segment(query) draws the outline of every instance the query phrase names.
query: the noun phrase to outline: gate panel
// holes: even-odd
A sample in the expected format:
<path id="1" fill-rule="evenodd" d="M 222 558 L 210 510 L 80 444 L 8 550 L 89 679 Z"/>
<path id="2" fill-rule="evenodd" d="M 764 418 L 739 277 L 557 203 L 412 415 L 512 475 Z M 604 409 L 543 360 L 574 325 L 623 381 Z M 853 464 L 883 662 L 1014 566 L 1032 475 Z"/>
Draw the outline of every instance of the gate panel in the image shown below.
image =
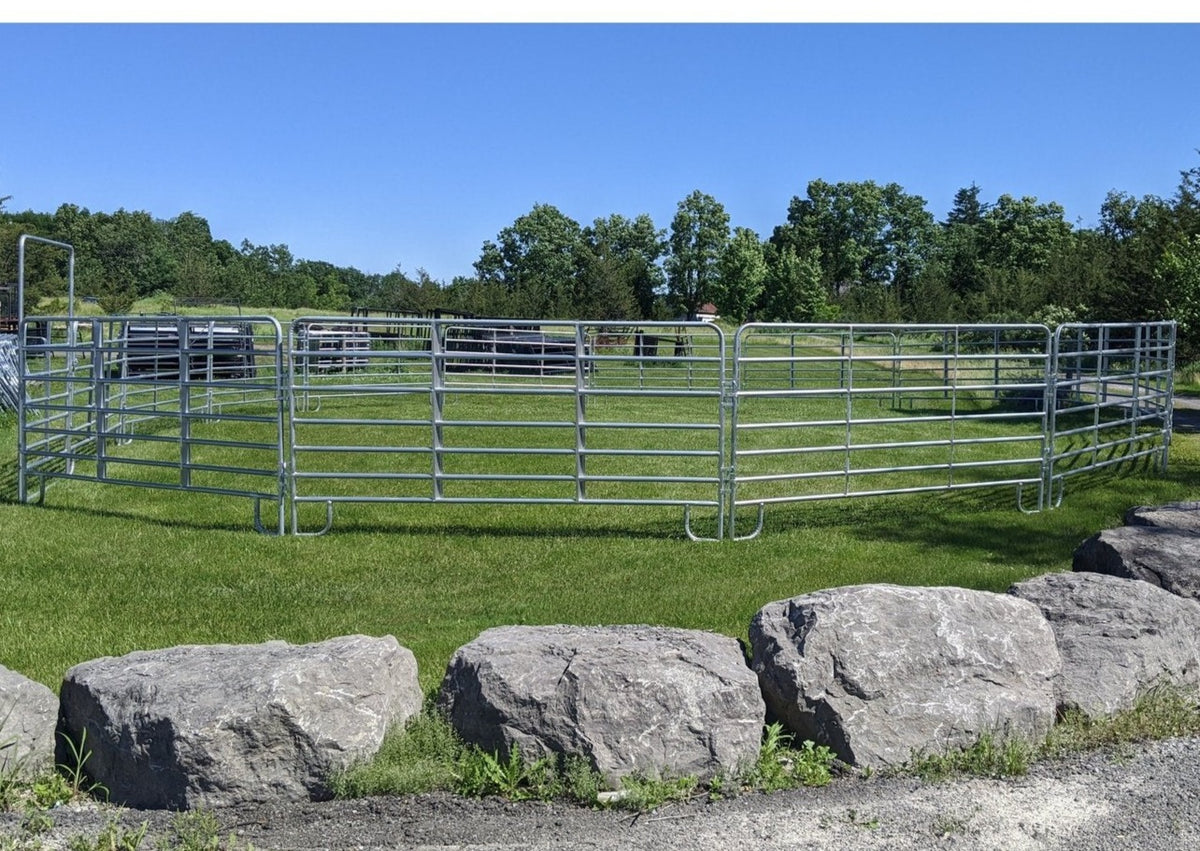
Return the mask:
<path id="1" fill-rule="evenodd" d="M 1050 476 L 1059 489 L 1059 502 L 1066 479 L 1081 473 L 1142 458 L 1150 459 L 1165 471 L 1172 427 L 1173 382 L 1176 326 L 1174 322 L 1151 322 L 1143 323 L 1065 324 L 1055 332 L 1055 354 L 1056 398 L 1051 429 L 1054 436 Z"/>
<path id="2" fill-rule="evenodd" d="M 326 506 L 322 532 L 331 527 L 334 505 L 341 502 L 404 502 L 665 505 L 709 508 L 722 517 L 724 339 L 718 327 L 703 323 L 678 324 L 576 323 L 524 321 L 312 317 L 295 320 L 290 333 L 293 531 L 301 530 L 300 506 L 310 503 Z"/>
<path id="3" fill-rule="evenodd" d="M 734 497 L 731 501 L 731 529 L 737 507 L 833 498 L 1001 485 L 1030 486 L 1041 508 L 1048 421 L 1046 398 L 1050 360 L 1050 333 L 1044 326 L 751 325 L 739 329 L 735 344 L 736 417 L 733 432 Z"/>
<path id="4" fill-rule="evenodd" d="M 261 526 L 260 502 L 275 502 L 274 533 L 285 531 L 281 328 L 271 317 L 159 317 L 37 318 L 23 322 L 22 395 L 19 431 L 19 498 L 26 501 L 29 478 L 36 480 L 41 495 L 49 481 L 62 478 L 244 497 L 254 500 L 256 521 Z"/>

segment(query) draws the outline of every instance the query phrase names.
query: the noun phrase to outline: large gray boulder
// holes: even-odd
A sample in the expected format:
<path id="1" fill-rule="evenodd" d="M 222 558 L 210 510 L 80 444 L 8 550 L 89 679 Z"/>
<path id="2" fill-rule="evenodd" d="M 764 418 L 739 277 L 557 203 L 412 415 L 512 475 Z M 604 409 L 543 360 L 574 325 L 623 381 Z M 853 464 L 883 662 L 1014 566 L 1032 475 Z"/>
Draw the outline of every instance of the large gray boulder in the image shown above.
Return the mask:
<path id="1" fill-rule="evenodd" d="M 1052 628 L 1064 664 L 1058 687 L 1060 709 L 1078 709 L 1090 715 L 1104 717 L 1132 708 L 1138 698 L 1160 683 L 1189 688 L 1200 683 L 1200 603 L 1172 594 L 1146 582 L 1094 573 L 1052 573 L 1015 584 L 1008 593 L 1037 605 Z"/>
<path id="2" fill-rule="evenodd" d="M 68 670 L 61 691 L 60 730 L 92 754 L 83 768 L 92 779 L 107 788 L 111 802 L 139 808 L 186 809 L 272 801 L 296 801 L 329 797 L 329 773 L 376 752 L 388 727 L 417 713 L 423 704 L 414 656 L 392 637 L 347 636 L 297 647 L 277 640 L 258 645 L 183 646 L 98 659 Z M 70 762 L 70 753 L 59 741 L 59 762 Z"/>
<path id="3" fill-rule="evenodd" d="M 1125 525 L 1163 527 L 1200 532 L 1200 501 L 1187 501 L 1164 504 L 1160 506 L 1137 506 L 1129 509 L 1124 516 Z"/>
<path id="4" fill-rule="evenodd" d="M 829 746 L 847 763 L 875 767 L 902 765 L 918 752 L 933 753 L 973 745 L 983 735 L 1041 740 L 1053 724 L 1056 706 L 1054 682 L 1062 666 L 1052 631 L 1036 606 L 1010 596 L 964 589 L 868 585 L 828 589 L 765 605 L 749 625 L 754 669 L 759 675 L 770 716 L 781 721 L 799 737 Z"/>
<path id="5" fill-rule="evenodd" d="M 1073 570 L 1077 572 L 1093 572 L 1146 581 L 1180 596 L 1200 600 L 1200 533 L 1176 528 L 1137 525 L 1104 530 L 1083 542 L 1074 553 Z"/>
<path id="6" fill-rule="evenodd" d="M 736 640 L 708 632 L 644 626 L 508 626 L 486 630 L 474 641 L 460 648 L 449 661 L 438 704 L 463 739 L 489 752 L 509 753 L 514 744 L 529 759 L 559 754 L 582 756 L 614 786 L 624 776 L 638 771 L 653 776 L 694 775 L 704 779 L 754 762 L 761 739 L 765 710 L 757 682 Z"/>
<path id="7" fill-rule="evenodd" d="M 53 768 L 55 749 L 55 729 L 59 703 L 58 698 L 51 689 L 18 673 L 0 665 L 0 777 L 16 774 L 27 778 Z"/>

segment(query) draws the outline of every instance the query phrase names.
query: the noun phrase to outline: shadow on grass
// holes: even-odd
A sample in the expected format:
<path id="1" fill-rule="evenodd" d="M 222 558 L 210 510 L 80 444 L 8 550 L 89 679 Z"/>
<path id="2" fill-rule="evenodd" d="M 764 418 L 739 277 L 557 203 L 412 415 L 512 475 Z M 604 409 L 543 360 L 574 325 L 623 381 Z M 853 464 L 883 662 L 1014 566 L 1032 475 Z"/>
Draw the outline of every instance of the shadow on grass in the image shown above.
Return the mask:
<path id="1" fill-rule="evenodd" d="M 1196 470 L 1157 475 L 1147 459 L 1112 468 L 1080 474 L 1067 480 L 1067 492 L 1062 505 L 1027 514 L 1019 510 L 1013 487 L 837 500 L 769 508 L 763 535 L 784 534 L 795 528 L 840 530 L 843 534 L 863 542 L 901 544 L 918 547 L 924 550 L 959 553 L 999 564 L 1025 564 L 1036 568 L 1055 569 L 1069 567 L 1074 551 L 1085 539 L 1105 528 L 1121 525 L 1124 511 L 1138 502 L 1138 484 L 1152 477 L 1161 485 L 1152 490 L 1173 491 L 1181 485 L 1189 488 L 1198 486 Z"/>
<path id="2" fill-rule="evenodd" d="M 1200 489 L 1200 468 L 1195 464 L 1173 464 L 1166 475 L 1157 475 L 1149 458 L 1069 478 L 1067 499 L 1061 507 L 1026 516 L 1019 511 L 1014 487 L 1006 487 L 862 498 L 844 498 L 767 506 L 762 539 L 830 529 L 863 541 L 915 544 L 937 550 L 964 550 L 990 560 L 1045 566 L 1061 565 L 1084 538 L 1107 526 L 1119 525 L 1121 513 L 1139 498 L 1132 495 L 1128 504 L 1108 504 L 1140 489 L 1113 484 L 1130 475 L 1163 483 L 1157 490 Z M 427 504 L 408 504 L 400 506 L 338 506 L 328 536 L 397 534 L 428 537 L 447 536 L 521 540 L 551 538 L 687 541 L 682 509 L 578 505 L 546 506 Z M 249 499 L 236 517 L 226 510 L 211 514 L 186 504 L 188 495 L 165 493 L 157 498 L 178 500 L 165 517 L 141 498 L 127 505 L 112 500 L 103 507 L 48 503 L 30 506 L 68 519 L 71 515 L 140 522 L 157 528 L 242 533 L 253 532 L 253 504 Z M 16 461 L 0 465 L 0 501 L 16 503 Z M 693 511 L 693 530 L 700 536 L 716 534 L 716 509 L 706 508 Z M 324 522 L 323 510 L 317 505 L 301 518 L 301 532 L 316 532 Z M 750 505 L 739 511 L 736 530 L 743 535 L 754 529 L 755 509 Z M 264 523 L 275 518 L 273 503 L 263 502 Z"/>
<path id="3" fill-rule="evenodd" d="M 561 520 L 553 524 L 527 516 L 496 516 L 496 508 L 510 509 L 514 506 L 488 506 L 483 509 L 488 514 L 466 520 L 452 519 L 447 515 L 458 510 L 479 510 L 478 506 L 448 505 L 422 506 L 426 515 L 415 522 L 406 522 L 398 516 L 393 523 L 376 519 L 348 518 L 342 521 L 335 515 L 333 527 L 326 535 L 332 537 L 341 534 L 401 534 L 423 536 L 457 536 L 499 539 L 542 539 L 547 538 L 687 540 L 681 509 L 676 518 L 625 520 L 611 517 L 606 523 L 598 514 L 596 506 L 582 505 L 551 506 L 572 513 L 578 512 L 578 524 Z M 715 533 L 715 520 L 707 519 L 693 525 L 700 526 L 698 533 Z M 445 522 L 429 521 L 429 512 L 436 512 Z M 542 512 L 537 508 L 524 507 L 520 510 L 527 515 L 532 511 Z"/>
<path id="4" fill-rule="evenodd" d="M 177 517 L 158 517 L 150 516 L 131 510 L 125 511 L 108 508 L 98 508 L 35 502 L 31 502 L 26 506 L 31 510 L 51 512 L 69 517 L 74 516 L 93 518 L 132 521 L 162 528 L 204 531 L 218 531 L 241 532 L 253 531 L 252 518 L 252 509 L 247 503 L 247 518 L 245 523 L 218 521 L 200 522 L 193 518 Z M 16 502 L 15 498 L 11 502 Z"/>
<path id="5" fill-rule="evenodd" d="M 1179 434 L 1190 435 L 1200 433 L 1200 410 L 1191 408 L 1176 407 L 1172 416 L 1173 431 Z"/>
<path id="6" fill-rule="evenodd" d="M 587 520 L 586 514 L 591 506 L 565 506 L 580 511 L 579 524 L 560 522 L 553 524 L 538 521 L 531 517 L 458 520 L 407 522 L 398 515 L 393 522 L 369 519 L 340 519 L 335 515 L 333 527 L 321 537 L 332 538 L 355 535 L 397 534 L 428 537 L 455 536 L 500 539 L 544 539 L 549 538 L 687 540 L 681 513 L 673 522 L 669 519 L 630 522 L 614 519 L 607 523 Z M 212 518 L 204 519 L 195 513 L 185 516 L 187 509 L 181 506 L 178 515 L 169 517 L 147 515 L 135 509 L 105 508 L 47 503 L 29 503 L 28 509 L 52 512 L 57 516 L 69 517 L 73 516 L 136 522 L 164 529 L 242 533 L 253 532 L 251 504 L 247 499 L 245 521 Z M 441 513 L 466 506 L 422 506 L 422 510 Z M 715 531 L 715 521 L 704 521 L 697 532 L 703 534 Z M 302 524 L 301 531 L 310 533 L 319 528 L 319 523 L 307 527 Z M 266 523 L 273 519 L 271 514 L 262 518 Z"/>

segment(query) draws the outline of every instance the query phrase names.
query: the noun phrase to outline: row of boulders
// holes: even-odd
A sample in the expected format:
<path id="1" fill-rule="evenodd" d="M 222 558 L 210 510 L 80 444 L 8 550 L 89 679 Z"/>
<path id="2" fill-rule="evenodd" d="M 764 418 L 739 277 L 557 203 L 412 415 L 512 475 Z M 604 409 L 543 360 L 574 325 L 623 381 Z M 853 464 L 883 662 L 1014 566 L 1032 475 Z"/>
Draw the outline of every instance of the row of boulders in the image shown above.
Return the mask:
<path id="1" fill-rule="evenodd" d="M 1191 592 L 1200 559 L 1199 503 L 1134 510 L 1125 529 L 1109 530 L 1080 545 L 1072 573 L 1046 575 L 1016 584 L 1007 595 L 962 589 L 868 585 L 824 590 L 764 605 L 749 625 L 749 653 L 733 638 L 700 631 L 642 626 L 516 626 L 491 628 L 453 654 L 445 674 L 437 704 L 465 741 L 504 754 L 516 746 L 527 759 L 563 754 L 583 756 L 614 785 L 627 774 L 689 774 L 705 779 L 742 768 L 756 759 L 764 721 L 779 720 L 799 737 L 829 746 L 847 763 L 863 766 L 900 765 L 915 753 L 969 746 L 986 734 L 1038 740 L 1065 707 L 1103 716 L 1119 712 L 1160 682 L 1190 687 L 1200 684 L 1200 604 Z M 89 754 L 84 771 L 119 803 L 139 807 L 177 808 L 326 797 L 330 773 L 376 753 L 388 728 L 421 711 L 415 658 L 392 637 L 349 636 L 309 645 L 185 646 L 94 660 L 68 670 L 60 695 L 0 667 L 0 771 L 72 761 L 74 751 Z"/>

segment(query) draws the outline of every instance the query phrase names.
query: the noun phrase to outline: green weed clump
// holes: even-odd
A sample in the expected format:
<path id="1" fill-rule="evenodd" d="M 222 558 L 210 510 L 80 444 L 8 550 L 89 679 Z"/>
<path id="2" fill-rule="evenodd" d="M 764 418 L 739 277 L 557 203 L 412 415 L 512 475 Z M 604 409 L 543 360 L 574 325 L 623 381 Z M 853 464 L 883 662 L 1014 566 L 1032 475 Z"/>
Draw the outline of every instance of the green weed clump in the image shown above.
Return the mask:
<path id="1" fill-rule="evenodd" d="M 392 730 L 386 736 L 380 749 L 372 760 L 354 765 L 331 778 L 331 789 L 336 797 L 353 798 L 377 795 L 404 795 L 435 791 L 456 791 L 456 767 L 462 761 L 465 747 L 451 726 L 433 711 L 428 710 L 411 719 L 404 727 Z"/>
<path id="2" fill-rule="evenodd" d="M 796 748 L 778 723 L 767 727 L 757 761 L 748 769 L 732 777 L 718 775 L 706 784 L 691 776 L 656 776 L 639 772 L 622 779 L 621 788 L 613 790 L 582 756 L 548 756 L 529 761 L 515 745 L 507 755 L 492 753 L 462 742 L 448 722 L 430 706 L 406 725 L 390 731 L 375 758 L 351 766 L 330 778 L 330 786 L 336 797 L 351 798 L 378 795 L 402 795 L 444 790 L 469 797 L 499 796 L 512 800 L 567 800 L 592 806 L 610 806 L 641 811 L 704 794 L 713 799 L 749 790 L 772 791 L 800 786 L 824 786 L 830 781 L 836 758 L 830 749 L 807 741 Z"/>
<path id="3" fill-rule="evenodd" d="M 514 800 L 542 800 L 565 799 L 592 804 L 605 787 L 602 779 L 584 760 L 575 757 L 557 758 L 545 757 L 529 762 L 516 746 L 506 756 L 486 752 L 461 740 L 448 722 L 430 706 L 404 726 L 390 730 L 374 759 L 353 765 L 329 778 L 334 796 L 348 798 L 376 795 L 403 795 L 437 791 L 448 791 L 468 797 L 499 796 Z"/>
<path id="4" fill-rule="evenodd" d="M 964 775 L 991 778 L 1015 777 L 1024 775 L 1037 755 L 1037 748 L 1016 737 L 998 738 L 990 734 L 985 734 L 969 748 L 953 749 L 937 754 L 917 754 L 900 771 L 912 774 L 928 782 L 938 782 L 953 776 Z"/>
<path id="5" fill-rule="evenodd" d="M 253 846 L 249 844 L 242 845 L 233 833 L 223 836 L 220 823 L 212 811 L 200 809 L 178 813 L 172 820 L 168 833 L 159 839 L 156 845 L 157 851 L 253 851 Z"/>
<path id="6" fill-rule="evenodd" d="M 106 824 L 97 836 L 76 835 L 69 840 L 67 847 L 69 851 L 139 851 L 148 829 L 148 823 L 142 822 L 137 828 L 124 828 L 114 816 Z"/>
<path id="7" fill-rule="evenodd" d="M 961 775 L 1001 778 L 1023 776 L 1035 762 L 1060 758 L 1076 753 L 1104 748 L 1123 749 L 1135 743 L 1200 735 L 1200 701 L 1195 691 L 1163 685 L 1152 689 L 1136 701 L 1133 707 L 1110 718 L 1092 717 L 1076 710 L 1069 710 L 1062 715 L 1041 744 L 1033 744 L 1014 737 L 999 739 L 991 735 L 983 735 L 972 747 L 952 750 L 939 754 L 917 754 L 897 772 L 909 774 L 934 782 Z"/>
<path id="8" fill-rule="evenodd" d="M 1052 730 L 1040 752 L 1041 758 L 1055 758 L 1083 751 L 1106 747 L 1120 748 L 1139 742 L 1200 735 L 1200 702 L 1193 691 L 1160 685 L 1142 696 L 1132 708 L 1109 719 L 1092 718 L 1081 712 L 1073 710 L 1066 712 Z"/>
<path id="9" fill-rule="evenodd" d="M 798 747 L 793 747 L 794 737 L 784 731 L 780 723 L 776 722 L 766 726 L 758 759 L 752 770 L 743 777 L 743 784 L 749 788 L 767 792 L 803 786 L 825 786 L 830 782 L 835 761 L 835 755 L 828 747 L 816 745 L 812 740 L 806 740 Z"/>

